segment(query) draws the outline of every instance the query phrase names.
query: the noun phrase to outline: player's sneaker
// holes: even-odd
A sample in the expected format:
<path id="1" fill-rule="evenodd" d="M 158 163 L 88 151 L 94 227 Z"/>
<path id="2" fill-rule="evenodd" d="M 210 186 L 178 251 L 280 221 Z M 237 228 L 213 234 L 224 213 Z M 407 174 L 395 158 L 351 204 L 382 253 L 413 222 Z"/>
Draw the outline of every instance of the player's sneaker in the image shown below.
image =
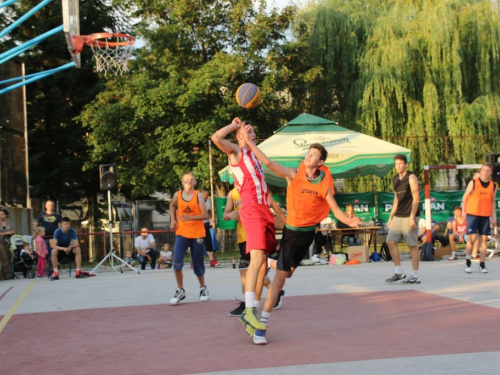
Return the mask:
<path id="1" fill-rule="evenodd" d="M 206 286 L 202 288 L 200 288 L 200 295 L 199 297 L 200 301 L 208 301 L 209 299 L 209 292 Z"/>
<path id="2" fill-rule="evenodd" d="M 400 280 L 404 280 L 406 277 L 407 276 L 403 273 L 399 274 L 395 273 L 391 278 L 387 279 L 386 280 L 387 283 L 394 283 Z"/>
<path id="3" fill-rule="evenodd" d="M 253 308 L 246 308 L 240 318 L 240 320 L 243 324 L 250 325 L 254 328 L 257 329 L 266 330 L 267 328 L 265 324 L 259 321 L 255 307 L 251 307 Z"/>
<path id="4" fill-rule="evenodd" d="M 457 256 L 456 255 L 452 255 L 447 259 L 451 261 L 453 260 L 457 260 Z"/>
<path id="5" fill-rule="evenodd" d="M 180 304 L 178 303 L 186 298 L 185 291 L 185 290 L 181 288 L 182 289 L 176 289 L 176 292 L 174 296 L 170 301 L 170 304 L 175 305 Z"/>
<path id="6" fill-rule="evenodd" d="M 246 324 L 245 327 L 245 329 L 248 335 L 253 338 L 254 334 L 256 330 L 255 328 L 248 324 Z"/>
<path id="7" fill-rule="evenodd" d="M 479 268 L 478 266 L 480 272 L 483 273 L 488 273 L 488 268 L 487 270 L 486 266 L 481 267 L 481 265 L 479 265 Z"/>
<path id="8" fill-rule="evenodd" d="M 283 290 L 281 290 L 278 296 L 278 298 L 273 309 L 276 310 L 280 308 L 282 304 L 282 298 L 285 294 L 285 291 Z"/>
<path id="9" fill-rule="evenodd" d="M 241 301 L 238 307 L 233 310 L 228 314 L 231 316 L 240 316 L 243 312 L 245 309 L 245 302 L 243 301 Z"/>
<path id="10" fill-rule="evenodd" d="M 253 336 L 253 340 L 254 344 L 259 345 L 266 345 L 267 343 L 266 336 L 265 338 L 266 331 L 257 329 L 254 334 Z"/>
<path id="11" fill-rule="evenodd" d="M 50 277 L 50 281 L 54 281 L 59 280 L 59 274 L 52 274 L 54 275 Z"/>
<path id="12" fill-rule="evenodd" d="M 466 261 L 464 265 L 464 271 L 467 273 L 471 273 L 471 260 L 467 259 L 466 260 Z"/>
<path id="13" fill-rule="evenodd" d="M 77 271 L 75 277 L 75 278 L 79 279 L 82 278 L 86 278 L 87 276 L 80 271 Z"/>
<path id="14" fill-rule="evenodd" d="M 420 284 L 420 281 L 418 277 L 414 277 L 413 275 L 408 277 L 405 280 L 401 281 L 401 284 Z"/>

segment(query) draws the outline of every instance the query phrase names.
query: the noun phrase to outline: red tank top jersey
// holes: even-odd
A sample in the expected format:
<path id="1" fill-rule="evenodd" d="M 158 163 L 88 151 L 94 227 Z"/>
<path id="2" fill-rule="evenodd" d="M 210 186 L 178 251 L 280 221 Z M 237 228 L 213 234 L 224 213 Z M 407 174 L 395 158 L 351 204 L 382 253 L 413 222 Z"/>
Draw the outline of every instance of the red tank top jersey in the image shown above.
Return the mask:
<path id="1" fill-rule="evenodd" d="M 241 157 L 237 165 L 233 165 L 229 163 L 234 179 L 236 185 L 240 188 L 239 192 L 244 206 L 248 206 L 252 204 L 260 204 L 269 206 L 269 197 L 268 188 L 265 179 L 264 171 L 260 162 L 252 151 L 247 149 L 241 149 Z"/>
<path id="2" fill-rule="evenodd" d="M 314 184 L 307 180 L 305 172 L 305 166 L 303 160 L 298 168 L 297 173 L 290 184 L 287 188 L 287 210 L 288 214 L 286 224 L 295 227 L 304 227 L 313 226 L 317 224 L 327 216 L 330 208 L 325 199 L 329 187 L 333 195 L 334 193 L 332 177 L 330 171 L 327 167 L 321 166 L 319 169 L 325 173 L 323 180 L 318 184 Z"/>
<path id="3" fill-rule="evenodd" d="M 466 234 L 467 223 L 465 219 L 464 222 L 460 224 L 457 219 L 455 219 L 456 223 L 456 229 L 458 233 L 458 234 L 462 235 Z"/>
<path id="4" fill-rule="evenodd" d="M 494 184 L 492 180 L 491 180 L 486 188 L 483 187 L 479 178 L 474 179 L 474 188 L 472 192 L 469 196 L 467 200 L 466 207 L 466 214 L 482 217 L 487 217 L 491 216 L 492 210 L 492 202 L 494 191 Z"/>
<path id="5" fill-rule="evenodd" d="M 177 218 L 177 225 L 176 234 L 186 238 L 196 239 L 205 237 L 205 231 L 204 224 L 202 220 L 196 220 L 184 222 L 180 218 L 181 215 L 196 216 L 201 214 L 201 209 L 199 205 L 198 198 L 198 191 L 194 190 L 193 194 L 189 202 L 184 201 L 182 197 L 182 191 L 178 191 Z"/>

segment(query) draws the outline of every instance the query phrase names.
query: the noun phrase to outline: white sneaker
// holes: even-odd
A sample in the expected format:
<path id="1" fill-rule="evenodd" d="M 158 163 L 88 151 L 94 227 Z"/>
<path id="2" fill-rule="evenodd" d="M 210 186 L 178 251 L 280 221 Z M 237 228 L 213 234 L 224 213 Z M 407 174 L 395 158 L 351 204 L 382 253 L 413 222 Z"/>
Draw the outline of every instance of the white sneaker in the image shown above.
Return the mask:
<path id="1" fill-rule="evenodd" d="M 266 345 L 267 343 L 266 336 L 265 338 L 266 331 L 258 330 L 256 330 L 253 336 L 253 343 L 256 345 Z"/>
<path id="2" fill-rule="evenodd" d="M 200 298 L 199 296 L 200 301 L 208 301 L 209 299 L 209 292 L 206 286 L 204 288 L 200 288 Z"/>
<path id="3" fill-rule="evenodd" d="M 170 304 L 175 305 L 179 304 L 180 301 L 186 298 L 185 291 L 184 289 L 176 289 L 176 292 L 174 296 L 170 301 Z"/>
<path id="4" fill-rule="evenodd" d="M 470 265 L 467 264 L 467 261 L 464 265 L 464 271 L 467 273 L 471 273 L 471 269 Z"/>
<path id="5" fill-rule="evenodd" d="M 487 270 L 486 266 L 482 267 L 480 266 L 478 267 L 480 272 L 483 273 L 488 273 L 488 268 Z"/>
<path id="6" fill-rule="evenodd" d="M 456 255 L 452 255 L 447 259 L 451 261 L 452 260 L 457 260 L 457 256 Z"/>
<path id="7" fill-rule="evenodd" d="M 314 254 L 311 258 L 312 261 L 316 263 L 320 263 L 321 262 L 317 254 Z"/>

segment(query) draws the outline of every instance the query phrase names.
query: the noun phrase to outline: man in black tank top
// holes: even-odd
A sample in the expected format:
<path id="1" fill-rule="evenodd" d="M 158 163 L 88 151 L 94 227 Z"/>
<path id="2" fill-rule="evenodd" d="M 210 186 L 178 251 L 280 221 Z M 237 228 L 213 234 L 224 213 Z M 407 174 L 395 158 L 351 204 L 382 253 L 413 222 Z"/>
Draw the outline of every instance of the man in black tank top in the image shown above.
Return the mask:
<path id="1" fill-rule="evenodd" d="M 398 282 L 410 284 L 420 284 L 418 272 L 420 256 L 417 244 L 418 238 L 418 223 L 420 214 L 419 209 L 419 192 L 418 179 L 413 173 L 408 171 L 408 162 L 405 155 L 398 154 L 394 157 L 395 163 L 395 167 L 398 173 L 392 180 L 395 193 L 393 205 L 387 225 L 389 230 L 386 240 L 388 246 L 395 266 L 395 274 L 385 282 L 392 283 Z M 399 250 L 396 243 L 405 241 L 411 251 L 412 265 L 412 274 L 407 278 L 403 271 L 401 266 Z"/>

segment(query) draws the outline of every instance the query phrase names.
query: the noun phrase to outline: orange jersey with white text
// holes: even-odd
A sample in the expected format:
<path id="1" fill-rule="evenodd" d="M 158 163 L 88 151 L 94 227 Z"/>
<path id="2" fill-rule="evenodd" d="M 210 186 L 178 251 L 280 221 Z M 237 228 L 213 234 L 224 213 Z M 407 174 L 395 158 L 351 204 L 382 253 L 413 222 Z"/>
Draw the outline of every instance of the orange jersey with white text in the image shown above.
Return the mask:
<path id="1" fill-rule="evenodd" d="M 311 183 L 307 178 L 305 172 L 305 163 L 302 161 L 298 168 L 297 173 L 290 184 L 287 188 L 287 208 L 288 214 L 286 224 L 295 227 L 306 227 L 313 226 L 317 224 L 328 215 L 330 208 L 326 200 L 327 193 L 330 188 L 334 196 L 333 182 L 330 170 L 323 165 L 319 169 L 325 173 L 323 180 L 317 184 Z"/>
<path id="2" fill-rule="evenodd" d="M 478 177 L 477 179 L 474 179 L 474 188 L 472 192 L 467 199 L 466 206 L 465 210 L 466 214 L 482 217 L 487 217 L 491 216 L 492 210 L 492 202 L 493 196 L 495 189 L 494 183 L 491 179 L 488 185 L 485 189 L 482 185 Z"/>
<path id="3" fill-rule="evenodd" d="M 186 238 L 196 239 L 205 237 L 205 229 L 204 225 L 203 220 L 182 221 L 179 216 L 183 215 L 194 216 L 201 215 L 201 209 L 199 205 L 198 198 L 198 191 L 194 190 L 193 194 L 190 201 L 186 202 L 182 197 L 182 191 L 178 191 L 177 218 L 177 225 L 176 234 Z"/>

